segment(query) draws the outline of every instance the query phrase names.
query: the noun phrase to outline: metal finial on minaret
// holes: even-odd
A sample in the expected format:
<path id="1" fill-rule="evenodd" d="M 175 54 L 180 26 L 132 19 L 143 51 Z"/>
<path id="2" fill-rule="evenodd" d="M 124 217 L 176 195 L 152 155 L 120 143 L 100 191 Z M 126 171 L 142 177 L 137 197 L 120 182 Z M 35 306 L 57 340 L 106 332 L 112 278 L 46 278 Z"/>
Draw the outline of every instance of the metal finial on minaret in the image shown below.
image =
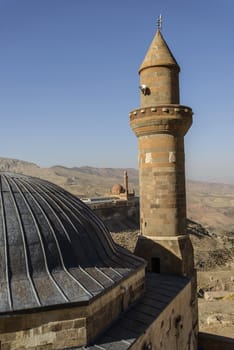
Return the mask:
<path id="1" fill-rule="evenodd" d="M 162 15 L 160 14 L 157 20 L 157 29 L 160 30 L 162 29 L 162 24 L 163 20 L 162 19 Z"/>

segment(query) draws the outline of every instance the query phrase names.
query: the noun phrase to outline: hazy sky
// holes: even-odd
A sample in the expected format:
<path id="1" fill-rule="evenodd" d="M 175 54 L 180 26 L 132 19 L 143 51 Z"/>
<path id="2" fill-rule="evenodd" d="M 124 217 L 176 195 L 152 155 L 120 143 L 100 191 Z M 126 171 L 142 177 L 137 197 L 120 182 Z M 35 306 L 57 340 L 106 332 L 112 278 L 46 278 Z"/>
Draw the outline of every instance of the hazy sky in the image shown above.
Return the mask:
<path id="1" fill-rule="evenodd" d="M 194 123 L 186 137 L 186 152 L 187 176 L 192 179 L 199 179 L 234 183 L 234 37 L 234 0 L 47 0 L 0 0 L 0 113 L 1 123 L 0 156 L 32 161 L 42 166 L 61 164 L 67 166 L 89 165 L 103 167 L 137 167 L 137 140 L 129 125 L 129 111 L 138 107 L 140 98 L 138 69 L 152 40 L 156 30 L 156 19 L 161 12 L 164 18 L 162 33 L 180 66 L 181 103 L 192 107 L 194 112 Z"/>

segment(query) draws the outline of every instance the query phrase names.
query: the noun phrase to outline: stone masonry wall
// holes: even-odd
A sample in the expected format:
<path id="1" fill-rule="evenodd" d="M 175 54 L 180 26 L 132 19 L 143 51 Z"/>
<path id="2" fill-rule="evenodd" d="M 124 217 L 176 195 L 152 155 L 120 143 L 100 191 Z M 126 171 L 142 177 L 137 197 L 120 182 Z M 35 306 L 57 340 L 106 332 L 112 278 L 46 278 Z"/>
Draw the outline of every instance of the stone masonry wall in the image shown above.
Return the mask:
<path id="1" fill-rule="evenodd" d="M 123 230 L 134 229 L 139 229 L 139 198 L 135 197 L 127 201 L 126 200 L 122 201 L 110 202 L 102 202 L 93 204 L 88 202 L 87 204 L 104 223 L 111 232 L 118 232 Z"/>
<path id="2" fill-rule="evenodd" d="M 147 236 L 173 236 L 185 234 L 186 224 L 185 180 L 184 173 L 184 150 L 183 137 L 176 137 L 170 134 L 155 134 L 143 136 L 139 138 L 139 159 L 140 181 L 140 196 L 141 200 L 140 204 L 141 220 L 141 232 Z"/>
<path id="3" fill-rule="evenodd" d="M 157 344 L 157 349 L 184 350 L 197 350 L 196 344 L 197 332 L 198 334 L 197 324 L 193 324 L 193 309 L 191 306 L 191 284 L 188 284 L 173 300 L 159 316 L 155 321 L 139 339 L 135 342 L 131 348 L 131 350 L 148 349 L 152 348 L 153 344 Z"/>
<path id="4" fill-rule="evenodd" d="M 86 318 L 78 318 L 70 320 L 62 321 L 56 321 L 41 325 L 41 326 L 29 329 L 16 332 L 12 332 L 6 333 L 0 335 L 0 349 L 3 350 L 44 349 L 44 350 L 55 349 L 63 349 L 67 347 L 82 345 L 86 343 Z"/>
<path id="5" fill-rule="evenodd" d="M 115 320 L 119 317 L 120 313 L 124 311 L 141 296 L 144 291 L 145 281 L 145 272 L 143 267 L 133 275 L 95 300 L 90 304 L 82 306 L 77 306 L 45 311 L 35 311 L 25 314 L 16 314 L 10 317 L 0 318 L 0 350 L 20 350 L 45 349 L 56 350 L 82 346 L 93 340 Z"/>
<path id="6" fill-rule="evenodd" d="M 154 106 L 156 104 L 155 101 L 157 101 L 157 105 L 164 104 L 168 104 L 170 103 L 175 104 L 179 104 L 179 85 L 178 74 L 177 70 L 173 67 L 173 68 L 159 66 L 157 67 L 149 67 L 141 71 L 140 78 L 141 84 L 144 84 L 150 87 L 150 94 L 148 95 L 141 94 L 141 106 L 144 107 Z"/>

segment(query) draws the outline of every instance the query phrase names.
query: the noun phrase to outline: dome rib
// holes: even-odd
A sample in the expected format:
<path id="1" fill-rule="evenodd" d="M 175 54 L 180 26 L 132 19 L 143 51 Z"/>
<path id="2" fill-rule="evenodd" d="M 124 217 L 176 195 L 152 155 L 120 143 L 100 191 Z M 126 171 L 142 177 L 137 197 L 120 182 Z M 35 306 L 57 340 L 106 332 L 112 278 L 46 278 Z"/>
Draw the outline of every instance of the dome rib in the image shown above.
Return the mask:
<path id="1" fill-rule="evenodd" d="M 105 233 L 105 237 L 107 242 L 109 243 L 109 248 L 111 249 L 112 255 L 113 253 L 116 257 L 115 249 L 114 248 L 112 239 L 106 236 L 106 228 L 99 219 L 98 221 L 96 217 L 88 208 L 88 210 L 82 205 L 83 206 L 79 209 L 83 209 L 82 210 L 78 212 L 78 210 L 77 206 L 79 207 L 81 203 L 78 203 L 80 202 L 74 200 L 73 196 L 72 195 L 69 202 L 67 199 L 67 195 L 65 198 L 62 191 L 57 194 L 56 192 L 56 198 L 62 198 L 63 200 L 63 204 L 64 202 L 67 204 L 67 208 L 71 214 L 72 216 L 76 218 L 76 220 L 79 220 L 79 216 L 82 216 L 87 222 L 87 226 L 88 224 L 90 227 L 90 223 L 95 222 L 99 230 L 103 233 Z M 97 234 L 95 230 L 93 230 L 95 235 L 97 239 L 96 240 L 97 245 L 100 246 L 100 249 L 103 249 L 108 259 L 107 262 L 110 258 L 110 261 L 114 262 L 118 266 L 123 267 L 122 262 L 119 258 L 117 262 L 116 259 L 113 259 L 113 255 L 110 257 L 106 246 L 106 242 L 103 243 L 102 235 L 99 235 L 101 236 L 97 238 Z M 90 240 L 91 242 L 92 240 L 90 236 L 89 231 L 89 230 L 85 230 Z M 98 250 L 95 243 L 94 247 L 97 252 L 97 253 L 100 257 Z M 53 184 L 49 184 L 53 189 Z M 102 256 L 101 258 L 105 264 L 105 259 L 104 261 Z M 79 214 L 76 217 L 75 213 Z M 123 276 L 120 272 L 120 276 L 123 277 Z M 85 212 L 85 216 L 84 217 L 83 212 Z M 89 220 L 86 219 L 88 218 Z M 102 225 L 104 226 L 99 226 Z"/>
<path id="2" fill-rule="evenodd" d="M 16 201 L 15 196 L 9 183 L 8 179 L 5 176 L 3 177 L 6 183 L 9 190 L 10 195 L 15 209 L 16 215 L 18 222 L 20 230 L 23 246 L 24 255 L 24 259 L 26 270 L 26 275 L 29 282 L 35 299 L 38 305 L 41 306 L 41 303 L 38 294 L 36 290 L 33 282 L 31 277 L 28 257 L 28 253 L 25 238 L 25 233 L 23 227 L 21 218 L 19 214 L 19 210 Z"/>
<path id="3" fill-rule="evenodd" d="M 134 257 L 129 253 L 123 249 L 115 246 L 113 245 L 114 243 L 112 239 L 109 235 L 106 235 L 106 239 L 110 246 L 113 253 L 115 257 L 115 259 L 112 258 L 112 262 L 113 260 L 119 267 L 116 272 L 118 271 L 119 275 L 122 278 L 126 273 L 130 271 L 130 269 L 127 271 L 124 265 L 122 260 L 119 257 L 116 252 L 116 250 L 120 251 L 131 264 L 135 267 L 139 266 L 139 262 L 136 262 L 136 258 L 134 255 Z M 108 233 L 106 228 L 103 223 L 94 216 L 92 212 L 85 207 L 82 206 L 82 209 L 89 218 L 90 223 L 91 222 L 95 222 L 102 232 Z M 71 196 L 71 200 L 74 204 L 79 206 L 80 204 L 81 203 L 77 202 L 73 196 Z M 48 183 L 49 188 L 51 188 L 55 187 L 55 185 Z M 63 192 L 61 191 L 58 195 L 63 197 Z M 77 211 L 77 208 L 73 206 L 72 205 L 73 210 Z M 62 198 L 66 200 L 67 202 L 67 198 Z M 70 201 L 68 205 L 71 205 Z M 87 234 L 89 235 L 89 233 L 87 230 Z M 105 249 L 105 245 L 104 247 L 100 247 Z M 47 187 L 47 185 L 44 186 Z M 83 215 L 82 212 L 81 215 Z M 56 198 L 58 197 L 57 195 Z"/>
<path id="4" fill-rule="evenodd" d="M 76 219 L 76 222 L 78 219 L 80 226 L 81 224 L 80 228 L 81 230 L 85 230 L 86 236 L 88 237 L 89 241 L 89 243 L 92 243 L 92 239 L 91 238 L 88 229 L 87 231 L 85 227 L 83 227 L 82 223 L 79 219 L 78 215 L 75 215 L 75 211 L 77 211 L 77 208 L 74 206 L 72 206 L 73 211 L 68 207 L 70 206 L 66 206 L 66 210 L 68 210 L 71 215 Z M 104 258 L 99 254 L 97 249 L 96 244 L 94 246 L 96 254 L 97 252 L 97 257 L 103 261 L 104 264 L 105 262 L 106 261 L 102 259 Z M 60 202 L 64 207 L 64 202 L 70 205 L 65 197 L 64 199 L 63 197 L 63 203 L 62 201 Z M 56 197 L 57 200 L 60 196 L 60 194 L 57 194 Z M 75 230 L 77 234 L 78 232 L 77 228 L 76 227 Z M 78 212 L 76 213 L 80 215 L 80 212 Z M 39 183 L 38 187 L 41 188 Z M 52 196 L 50 196 L 50 199 L 52 199 Z M 45 192 L 44 195 L 46 195 Z M 97 243 L 99 243 L 98 240 Z M 61 210 L 61 207 L 60 208 Z M 79 239 L 79 236 L 78 237 Z M 106 253 L 106 250 L 105 251 Z M 108 257 L 109 259 L 109 256 Z"/>
<path id="5" fill-rule="evenodd" d="M 40 208 L 40 212 L 43 213 L 45 220 L 47 220 L 50 229 L 53 229 L 52 226 L 51 226 L 46 214 L 42 207 L 40 205 L 38 201 L 36 201 L 35 196 L 31 193 L 34 192 L 36 193 L 34 188 L 27 183 L 28 187 L 26 186 L 25 188 L 27 192 L 33 199 L 36 205 Z M 59 277 L 57 273 L 57 275 L 53 275 L 53 280 L 56 284 L 58 290 L 58 286 L 59 288 L 60 293 L 65 301 L 65 302 L 69 302 L 71 300 L 70 299 L 67 294 L 67 293 L 62 292 L 62 287 L 59 285 L 58 280 Z M 87 290 L 83 287 L 84 288 L 81 287 L 79 282 L 72 276 L 72 279 L 75 284 L 78 285 L 78 286 L 80 290 L 76 292 L 78 292 L 86 298 L 87 298 L 87 294 L 88 294 L 88 297 L 92 296 L 91 293 L 87 293 L 85 291 L 85 295 L 84 293 L 84 289 Z M 63 279 L 64 281 L 66 280 L 68 284 L 69 282 L 67 276 L 63 275 Z M 53 230 L 52 233 L 53 237 L 55 240 L 55 245 L 56 243 L 56 236 Z M 60 259 L 61 267 L 62 269 L 63 267 L 62 262 Z M 71 275 L 68 271 L 69 277 L 71 277 Z M 64 271 L 64 274 L 66 274 L 66 271 Z M 61 284 L 62 284 L 61 280 L 60 283 Z M 45 243 L 42 244 L 45 245 Z M 30 190 L 31 187 L 31 192 Z M 83 292 L 80 291 L 82 291 L 83 289 Z M 57 281 L 56 279 L 57 277 Z"/>
<path id="6" fill-rule="evenodd" d="M 96 216 L 94 216 L 92 212 L 87 209 L 89 208 L 84 208 L 85 213 L 88 217 L 89 215 L 90 222 L 94 221 L 102 232 L 106 233 L 105 234 L 106 241 L 109 243 L 109 247 L 111 248 L 112 252 L 117 259 L 118 259 L 117 262 L 118 266 L 123 267 L 125 267 L 122 260 L 119 257 L 116 251 L 120 250 L 122 254 L 124 254 L 128 261 L 131 260 L 131 264 L 134 266 L 138 266 L 138 262 L 136 262 L 137 258 L 138 257 L 133 257 L 125 250 L 120 248 L 114 244 L 114 242 L 111 237 L 108 233 L 109 233 L 106 228 L 102 221 L 99 220 L 98 221 Z M 123 276 L 124 275 L 120 272 L 121 270 L 120 269 L 118 270 L 121 276 Z M 103 238 L 101 235 L 101 239 L 103 243 Z M 73 197 L 72 200 L 73 201 L 74 201 Z M 104 245 L 106 243 L 105 241 Z M 113 262 L 113 257 L 112 260 Z M 116 258 L 115 261 L 116 263 Z M 125 271 L 126 273 L 126 268 Z"/>
<path id="7" fill-rule="evenodd" d="M 48 267 L 48 263 L 46 254 L 42 238 L 42 235 L 36 219 L 31 207 L 26 198 L 24 194 L 16 182 L 12 179 L 12 181 L 14 181 L 16 186 L 21 194 L 26 206 L 27 206 L 28 210 L 30 214 L 36 229 L 37 234 L 40 244 L 42 251 L 43 256 L 43 260 L 45 267 L 46 272 L 49 278 L 55 286 L 57 290 L 58 290 L 62 297 L 67 303 L 68 301 L 68 299 L 59 286 L 53 277 Z M 22 183 L 22 187 L 27 191 L 27 189 Z"/>
<path id="8" fill-rule="evenodd" d="M 1 185 L 0 194 L 1 213 L 2 221 L 3 234 L 4 246 L 4 256 L 2 260 L 5 258 L 5 277 L 6 281 L 7 289 L 7 296 L 10 310 L 12 310 L 13 306 L 12 295 L 10 285 L 10 279 L 8 267 L 9 265 L 9 259 L 8 242 L 6 230 L 6 219 L 4 207 L 3 203 L 2 184 L 2 178 L 0 178 L 0 187 Z M 4 266 L 4 264 L 1 264 L 1 267 Z M 3 296 L 2 299 L 4 299 Z"/>
<path id="9" fill-rule="evenodd" d="M 7 251 L 8 249 L 7 265 L 9 280 L 9 287 L 11 291 L 12 301 L 12 309 L 16 308 L 21 304 L 24 308 L 32 304 L 34 308 L 40 306 L 36 297 L 28 269 L 27 252 L 25 245 L 24 236 L 22 236 L 22 227 L 20 226 L 21 222 L 19 220 L 17 208 L 12 190 L 7 182 L 7 178 L 3 176 L 1 184 L 2 188 L 3 206 L 5 209 L 5 217 L 7 241 Z M 4 309 L 7 310 L 10 305 L 9 303 L 4 305 Z M 18 274 L 18 278 L 13 278 Z"/>
<path id="10" fill-rule="evenodd" d="M 99 272 L 98 273 L 102 275 L 108 280 L 112 283 L 114 283 L 114 282 L 113 278 L 110 277 L 104 272 L 99 268 L 97 267 L 95 267 L 95 270 Z"/>
<path id="11" fill-rule="evenodd" d="M 97 280 L 98 279 L 93 278 L 91 274 L 88 272 L 86 271 L 88 270 L 83 269 L 80 267 L 81 270 L 85 273 L 89 275 L 95 282 L 101 286 L 101 288 L 104 288 L 104 285 Z M 72 221 L 70 219 L 68 215 L 64 212 L 63 213 L 64 215 L 70 223 L 76 232 L 77 234 L 78 232 Z M 106 273 L 101 272 L 101 270 L 96 267 L 95 268 L 100 272 L 98 273 L 102 273 L 107 279 L 111 280 L 111 282 L 115 282 L 113 280 L 109 278 L 110 277 L 105 274 Z M 58 206 L 57 202 L 53 199 L 53 196 L 50 196 L 50 198 L 57 207 L 58 207 Z"/>
<path id="12" fill-rule="evenodd" d="M 93 282 L 103 289 L 103 285 L 101 284 L 89 274 L 83 269 L 80 268 L 81 271 L 86 274 L 86 277 L 88 274 L 93 281 Z M 42 189 L 41 185 L 39 184 L 34 184 L 33 188 L 38 194 L 39 192 L 39 188 L 40 190 Z M 21 179 L 21 182 L 25 182 L 26 187 L 27 186 L 31 186 L 23 179 Z M 49 197 L 47 194 L 44 190 L 43 192 L 43 195 L 46 196 L 48 196 L 51 201 L 51 195 Z M 123 278 L 124 274 L 120 274 L 119 272 L 119 277 L 122 278 Z M 87 230 L 87 235 L 89 238 L 89 233 Z M 47 186 L 42 186 L 44 187 L 43 188 L 47 188 Z M 72 208 L 76 210 L 76 208 L 74 207 Z M 54 187 L 53 185 L 51 186 L 48 187 Z M 57 199 L 58 195 L 58 193 L 56 197 Z M 71 210 L 70 212 L 73 214 L 73 213 Z M 51 191 L 47 191 L 51 193 Z M 90 241 L 91 243 L 91 239 L 90 237 Z M 104 263 L 106 262 L 104 261 L 103 261 Z M 96 249 L 96 244 L 95 247 Z M 42 184 L 44 185 L 44 183 Z M 111 260 L 113 261 L 113 259 Z M 110 263 L 109 261 L 108 263 Z M 113 262 L 111 263 L 113 264 Z M 116 270 L 115 272 L 117 272 Z M 60 208 L 61 210 L 61 207 Z M 91 218 L 90 219 L 91 221 Z M 99 256 L 100 258 L 100 255 Z M 119 261 L 118 262 L 119 264 Z M 121 266 L 122 268 L 122 265 Z M 126 271 L 125 272 L 126 274 Z M 95 293 L 96 295 L 96 292 Z"/>
<path id="13" fill-rule="evenodd" d="M 119 257 L 116 251 L 116 250 L 121 251 L 121 255 L 122 253 L 133 266 L 138 266 L 137 257 L 133 256 L 125 250 L 120 247 L 119 247 L 115 245 L 114 247 L 114 243 L 111 237 L 111 236 L 108 235 L 108 232 L 105 226 L 102 221 L 98 220 L 97 220 L 96 216 L 93 215 L 93 213 L 85 208 L 83 208 L 85 212 L 86 215 L 89 216 L 90 222 L 94 221 L 100 229 L 101 230 L 105 233 L 107 242 L 108 242 L 111 249 L 114 255 L 118 260 L 117 259 L 117 264 L 121 267 L 125 267 L 123 264 L 123 262 Z M 120 274 L 120 276 L 123 276 L 122 272 L 121 274 L 121 269 L 117 269 Z M 75 200 L 72 196 L 72 200 L 76 205 Z M 126 273 L 126 269 L 125 268 L 125 272 L 124 275 Z M 49 184 L 52 186 L 53 186 L 53 184 Z M 75 210 L 77 209 L 73 207 Z M 101 238 L 103 238 L 102 235 Z M 116 258 L 115 261 L 116 263 Z"/>
<path id="14" fill-rule="evenodd" d="M 103 285 L 96 280 L 97 279 L 93 278 L 91 274 L 89 273 L 84 269 L 80 266 L 79 267 L 80 271 L 81 271 L 85 274 L 90 278 L 94 281 L 93 282 L 99 285 L 100 288 L 104 290 L 105 289 Z"/>
<path id="15" fill-rule="evenodd" d="M 58 198 L 56 198 L 57 200 L 56 200 L 53 198 L 54 194 L 52 193 L 50 193 L 50 196 L 45 193 L 44 192 L 44 196 L 45 196 L 52 201 L 52 202 L 61 213 L 61 205 L 63 205 L 63 204 L 60 200 L 60 207 L 58 203 Z M 76 233 L 77 238 L 80 240 L 80 238 L 78 234 L 78 230 L 77 229 L 70 218 L 64 210 L 62 212 L 63 215 L 72 227 L 73 229 Z M 68 236 L 68 233 L 64 226 L 64 225 L 60 219 L 61 225 L 66 231 L 66 236 Z M 81 260 L 84 260 L 84 256 L 82 256 Z M 38 188 L 41 189 L 40 185 L 38 185 Z M 57 213 L 56 216 L 57 217 L 58 217 Z M 69 241 L 71 242 L 70 238 Z"/>
<path id="16" fill-rule="evenodd" d="M 42 213 L 43 213 L 46 220 L 50 228 L 52 234 L 55 241 L 56 245 L 59 255 L 62 268 L 67 275 L 72 278 L 75 283 L 90 297 L 93 295 L 78 281 L 74 277 L 68 270 L 64 262 L 63 256 L 59 242 L 57 238 L 53 227 L 48 217 L 45 212 L 45 211 L 39 203 L 37 200 L 37 205 L 39 206 Z M 37 193 L 38 197 L 45 201 L 48 206 L 50 207 L 48 203 L 40 194 L 36 189 L 34 185 L 34 188 L 32 185 L 28 184 L 33 190 Z M 69 240 L 71 243 L 70 239 Z"/>
<path id="17" fill-rule="evenodd" d="M 31 189 L 37 193 L 44 202 L 48 205 L 55 216 L 59 221 L 61 225 L 62 226 L 64 230 L 64 226 L 56 213 L 53 209 L 52 207 L 46 199 L 39 194 L 39 192 L 38 187 L 40 190 L 40 186 L 35 184 L 35 186 L 31 186 Z M 101 287 L 102 291 L 104 288 L 102 284 L 101 284 L 96 280 L 89 274 L 83 269 L 80 268 L 80 272 L 81 270 L 86 276 L 88 275 L 98 287 L 94 290 L 100 289 Z M 72 273 L 71 273 L 67 270 L 69 274 L 73 277 L 73 280 L 77 282 L 76 278 L 74 277 Z M 50 198 L 43 190 L 43 195 L 46 197 L 51 199 L 51 195 Z M 87 289 L 83 284 L 79 284 L 80 287 L 81 285 L 86 292 L 87 290 Z M 69 242 L 71 242 L 67 232 L 66 233 L 66 237 L 68 238 Z M 30 186 L 26 181 L 25 184 L 26 186 Z M 21 181 L 23 182 L 23 178 Z M 96 295 L 96 290 L 95 292 Z M 90 294 L 92 294 L 91 292 Z M 65 264 L 64 265 L 65 267 Z M 67 301 L 67 298 L 66 299 Z"/>

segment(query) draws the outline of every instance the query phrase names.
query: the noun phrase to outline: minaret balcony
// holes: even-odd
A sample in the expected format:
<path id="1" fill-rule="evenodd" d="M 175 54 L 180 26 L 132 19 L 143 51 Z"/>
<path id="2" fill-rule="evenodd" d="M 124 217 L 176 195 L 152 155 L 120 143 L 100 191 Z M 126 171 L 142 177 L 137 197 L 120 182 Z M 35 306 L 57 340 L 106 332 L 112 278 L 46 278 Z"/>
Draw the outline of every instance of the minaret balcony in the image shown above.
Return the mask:
<path id="1" fill-rule="evenodd" d="M 180 136 L 184 136 L 186 134 L 192 123 L 192 116 L 193 114 L 192 109 L 186 106 L 178 105 L 171 105 L 160 105 L 142 108 L 136 109 L 130 112 L 130 124 L 135 133 L 137 137 L 147 135 L 158 133 L 169 133 Z"/>

